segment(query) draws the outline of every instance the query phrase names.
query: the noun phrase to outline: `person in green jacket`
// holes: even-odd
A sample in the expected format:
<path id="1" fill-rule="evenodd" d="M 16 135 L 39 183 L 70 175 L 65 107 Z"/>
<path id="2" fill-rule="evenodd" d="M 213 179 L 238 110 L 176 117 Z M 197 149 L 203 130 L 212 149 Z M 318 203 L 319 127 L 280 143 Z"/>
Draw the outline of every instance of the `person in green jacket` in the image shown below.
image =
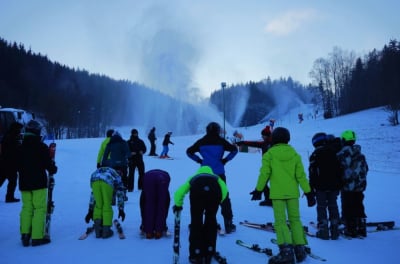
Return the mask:
<path id="1" fill-rule="evenodd" d="M 98 154 L 97 159 L 97 168 L 100 168 L 101 166 L 102 161 L 104 153 L 106 147 L 110 141 L 111 136 L 113 135 L 114 131 L 113 129 L 108 129 L 106 133 L 106 137 L 101 144 Z"/>
<path id="2" fill-rule="evenodd" d="M 178 188 L 174 195 L 174 204 L 173 209 L 174 213 L 182 210 L 183 203 L 185 195 L 190 191 L 190 209 L 191 217 L 189 241 L 189 259 L 190 263 L 211 263 L 211 260 L 216 250 L 217 228 L 217 223 L 216 216 L 219 205 L 227 196 L 228 191 L 225 182 L 217 175 L 213 173 L 211 167 L 207 166 L 201 166 L 195 175 L 191 176 L 185 183 Z"/>
<path id="3" fill-rule="evenodd" d="M 307 242 L 300 217 L 299 206 L 299 200 L 300 194 L 299 189 L 299 185 L 306 195 L 309 207 L 315 205 L 315 196 L 313 196 L 309 183 L 306 176 L 300 155 L 296 152 L 294 148 L 287 143 L 290 141 L 290 132 L 285 127 L 276 127 L 272 133 L 272 147 L 262 156 L 262 164 L 257 184 L 255 189 L 252 193 L 252 200 L 260 200 L 262 192 L 267 182 L 270 181 L 270 198 L 272 202 L 275 223 L 274 226 L 280 251 L 278 255 L 274 256 L 269 259 L 269 264 L 286 263 L 284 264 L 296 263 L 295 257 L 298 263 L 306 258 L 305 246 Z M 289 227 L 287 223 L 288 218 Z"/>

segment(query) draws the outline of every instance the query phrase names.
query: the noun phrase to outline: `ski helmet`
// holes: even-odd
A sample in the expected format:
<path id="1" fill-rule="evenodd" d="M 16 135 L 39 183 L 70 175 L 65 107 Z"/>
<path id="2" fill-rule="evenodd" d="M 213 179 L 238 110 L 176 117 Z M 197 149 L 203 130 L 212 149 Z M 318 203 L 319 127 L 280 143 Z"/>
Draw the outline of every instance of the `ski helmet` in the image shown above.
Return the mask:
<path id="1" fill-rule="evenodd" d="M 290 140 L 290 134 L 289 130 L 283 127 L 278 127 L 274 129 L 272 133 L 272 144 L 283 143 L 287 144 Z"/>
<path id="2" fill-rule="evenodd" d="M 316 147 L 320 146 L 325 145 L 326 141 L 327 141 L 327 137 L 326 133 L 320 132 L 318 133 L 316 133 L 312 138 L 312 143 L 314 147 Z"/>
<path id="3" fill-rule="evenodd" d="M 219 124 L 215 122 L 211 122 L 207 125 L 206 130 L 207 134 L 211 134 L 218 135 L 220 134 L 221 129 Z"/>
<path id="4" fill-rule="evenodd" d="M 34 134 L 39 136 L 41 132 L 42 126 L 40 123 L 34 120 L 30 120 L 27 124 L 25 129 L 26 131 Z"/>
<path id="5" fill-rule="evenodd" d="M 356 139 L 356 135 L 354 131 L 350 130 L 348 130 L 344 131 L 341 135 L 341 137 L 345 142 L 354 141 L 355 143 Z"/>

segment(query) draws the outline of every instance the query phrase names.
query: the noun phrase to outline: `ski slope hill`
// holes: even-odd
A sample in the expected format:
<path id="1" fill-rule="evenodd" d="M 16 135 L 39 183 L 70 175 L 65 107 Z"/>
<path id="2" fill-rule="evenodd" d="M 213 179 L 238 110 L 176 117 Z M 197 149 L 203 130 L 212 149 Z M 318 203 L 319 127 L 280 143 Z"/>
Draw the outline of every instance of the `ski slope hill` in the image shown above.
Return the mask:
<path id="1" fill-rule="evenodd" d="M 104 240 L 91 236 L 81 242 L 78 238 L 88 226 L 83 220 L 87 212 L 90 192 L 89 181 L 90 174 L 95 170 L 97 152 L 103 138 L 93 139 L 65 140 L 57 141 L 56 157 L 58 168 L 54 193 L 55 207 L 51 229 L 52 241 L 49 245 L 24 248 L 20 242 L 19 227 L 19 215 L 21 203 L 8 204 L 4 203 L 6 183 L 0 189 L 0 263 L 56 263 L 60 264 L 79 263 L 161 263 L 172 263 L 172 238 L 163 238 L 159 240 L 146 240 L 139 236 L 140 217 L 139 210 L 139 191 L 128 193 L 129 201 L 125 204 L 126 218 L 122 223 L 127 239 L 119 240 L 117 236 Z M 398 190 L 400 185 L 400 126 L 396 127 L 389 126 L 386 113 L 381 108 L 377 108 L 327 120 L 306 118 L 301 124 L 297 122 L 297 112 L 287 118 L 281 118 L 276 126 L 285 126 L 291 131 L 291 143 L 301 155 L 306 169 L 308 165 L 308 156 L 312 153 L 311 137 L 317 132 L 323 131 L 338 136 L 343 130 L 352 129 L 357 133 L 357 141 L 361 146 L 369 164 L 368 185 L 365 194 L 365 204 L 368 221 L 394 220 L 400 227 L 400 199 Z M 276 255 L 278 248 L 269 242 L 276 234 L 247 228 L 239 225 L 239 221 L 247 220 L 262 223 L 274 221 L 271 207 L 259 207 L 258 202 L 251 201 L 249 193 L 255 187 L 261 162 L 261 153 L 239 153 L 226 167 L 227 181 L 230 192 L 237 232 L 223 237 L 218 237 L 217 246 L 222 255 L 227 256 L 229 264 L 258 263 L 267 263 L 267 256 L 235 245 L 237 238 L 249 243 L 257 243 L 262 247 L 271 247 Z M 400 239 L 400 231 L 371 232 L 365 240 L 356 239 L 350 240 L 341 238 L 336 241 L 325 241 L 314 238 L 308 238 L 308 242 L 314 253 L 327 259 L 329 263 L 377 263 L 394 264 L 399 262 L 397 252 Z M 170 190 L 171 194 L 191 175 L 197 170 L 198 165 L 185 156 L 186 148 L 203 135 L 197 135 L 171 138 L 175 145 L 170 146 L 170 154 L 175 160 L 162 160 L 145 155 L 146 170 L 159 168 L 168 171 L 171 176 Z M 188 263 L 188 226 L 190 219 L 188 197 L 186 197 L 181 222 L 181 263 Z M 316 207 L 308 208 L 304 197 L 300 200 L 302 224 L 316 220 Z M 263 125 L 245 128 L 236 128 L 244 134 L 245 139 L 259 139 Z M 164 134 L 158 130 L 157 152 L 161 152 L 161 143 Z M 173 216 L 171 210 L 167 222 L 173 232 Z M 145 131 L 139 130 L 139 135 L 149 147 Z M 319 263 L 321 262 L 307 257 L 304 263 Z M 222 223 L 222 217 L 218 212 L 218 221 Z M 127 139 L 129 135 L 123 131 L 123 136 Z M 17 190 L 16 196 L 21 197 Z"/>

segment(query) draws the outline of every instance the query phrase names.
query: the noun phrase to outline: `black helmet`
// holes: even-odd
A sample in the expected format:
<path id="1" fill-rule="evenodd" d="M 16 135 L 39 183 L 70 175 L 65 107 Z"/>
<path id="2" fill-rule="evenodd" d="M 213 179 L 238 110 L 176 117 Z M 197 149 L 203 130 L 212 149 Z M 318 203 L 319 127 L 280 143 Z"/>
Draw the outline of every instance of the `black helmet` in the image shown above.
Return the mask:
<path id="1" fill-rule="evenodd" d="M 272 133 L 272 144 L 283 143 L 287 144 L 290 140 L 290 134 L 289 130 L 283 127 L 278 127 L 274 129 Z"/>
<path id="2" fill-rule="evenodd" d="M 41 132 L 42 126 L 40 123 L 34 120 L 30 120 L 27 124 L 25 129 L 26 131 L 34 134 L 39 136 Z"/>
<path id="3" fill-rule="evenodd" d="M 215 122 L 211 122 L 207 125 L 206 130 L 207 134 L 211 134 L 218 135 L 220 134 L 221 129 L 219 124 Z"/>
<path id="4" fill-rule="evenodd" d="M 138 130 L 136 129 L 132 129 L 131 132 L 132 135 L 136 134 L 137 135 L 138 134 Z"/>
<path id="5" fill-rule="evenodd" d="M 114 129 L 109 129 L 108 131 L 107 129 L 106 136 L 107 137 L 111 137 L 113 135 L 114 131 Z"/>
<path id="6" fill-rule="evenodd" d="M 316 133 L 312 138 L 312 143 L 314 147 L 322 146 L 326 144 L 327 140 L 327 136 L 326 133 L 322 132 L 318 132 L 320 133 Z"/>

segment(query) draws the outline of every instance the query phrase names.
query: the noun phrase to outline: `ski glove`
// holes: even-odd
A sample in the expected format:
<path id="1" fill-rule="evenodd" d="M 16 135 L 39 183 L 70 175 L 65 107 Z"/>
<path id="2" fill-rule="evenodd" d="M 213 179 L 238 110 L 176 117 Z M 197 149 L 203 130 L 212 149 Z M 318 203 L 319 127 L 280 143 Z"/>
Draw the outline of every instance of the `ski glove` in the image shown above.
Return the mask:
<path id="1" fill-rule="evenodd" d="M 93 219 L 93 210 L 90 210 L 90 208 L 86 216 L 85 217 L 85 222 L 88 223 Z"/>
<path id="2" fill-rule="evenodd" d="M 252 196 L 251 200 L 261 200 L 262 192 L 255 189 L 254 191 L 250 192 L 250 196 L 251 194 Z"/>
<path id="3" fill-rule="evenodd" d="M 182 211 L 183 207 L 182 206 L 178 206 L 174 205 L 172 208 L 172 209 L 174 213 Z"/>
<path id="4" fill-rule="evenodd" d="M 308 207 L 313 207 L 316 203 L 316 201 L 315 192 L 313 191 L 310 192 L 305 194 L 307 199 L 307 203 Z"/>
<path id="5" fill-rule="evenodd" d="M 120 218 L 123 223 L 124 220 L 126 215 L 125 214 L 125 213 L 123 209 L 119 209 L 118 218 Z"/>

